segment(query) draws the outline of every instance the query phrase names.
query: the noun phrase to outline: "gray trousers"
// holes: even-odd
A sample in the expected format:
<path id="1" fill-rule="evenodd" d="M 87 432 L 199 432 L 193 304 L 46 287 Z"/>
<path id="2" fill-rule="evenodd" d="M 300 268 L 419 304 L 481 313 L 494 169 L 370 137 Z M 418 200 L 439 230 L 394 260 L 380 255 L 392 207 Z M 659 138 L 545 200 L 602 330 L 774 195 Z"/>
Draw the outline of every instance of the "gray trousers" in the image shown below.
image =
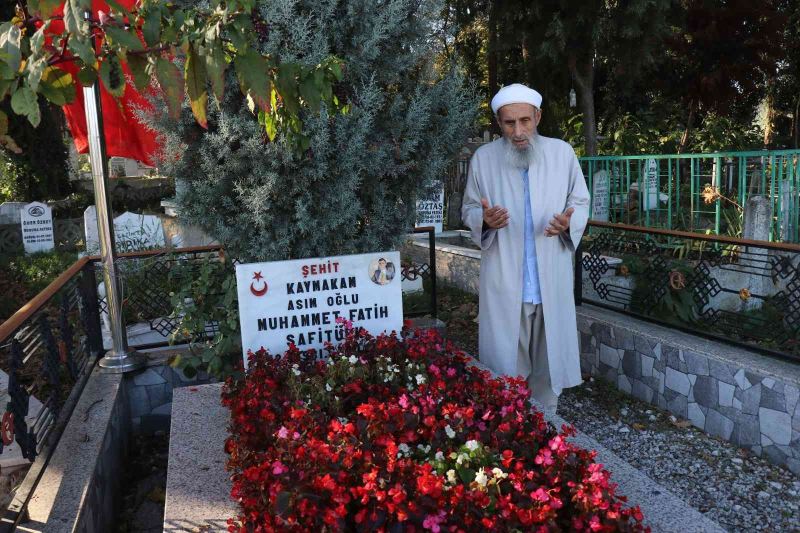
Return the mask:
<path id="1" fill-rule="evenodd" d="M 558 399 L 551 386 L 543 313 L 541 304 L 535 304 L 523 302 L 520 321 L 520 327 L 518 351 L 518 366 L 521 375 L 526 377 L 534 399 L 546 412 L 555 413 L 557 407 Z"/>

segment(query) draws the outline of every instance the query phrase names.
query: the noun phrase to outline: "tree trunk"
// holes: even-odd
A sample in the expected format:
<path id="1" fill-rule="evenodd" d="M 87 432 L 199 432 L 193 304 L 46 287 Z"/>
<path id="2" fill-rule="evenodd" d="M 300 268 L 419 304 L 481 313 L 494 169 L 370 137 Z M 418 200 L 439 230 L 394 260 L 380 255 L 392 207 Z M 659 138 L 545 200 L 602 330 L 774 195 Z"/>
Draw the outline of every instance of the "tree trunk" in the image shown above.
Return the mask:
<path id="1" fill-rule="evenodd" d="M 585 156 L 593 156 L 597 154 L 597 135 L 595 105 L 593 93 L 593 88 L 594 70 L 593 59 L 590 57 L 579 65 L 577 58 L 573 55 L 569 55 L 568 62 L 570 72 L 578 89 L 578 94 L 583 115 L 583 130 L 585 141 Z"/>
<path id="2" fill-rule="evenodd" d="M 488 30 L 487 62 L 488 78 L 488 89 L 489 93 L 488 98 L 491 99 L 498 92 L 498 62 L 497 58 L 498 54 L 498 35 L 498 0 L 492 0 L 489 7 Z M 491 120 L 491 128 L 493 132 L 499 133 L 499 128 L 495 120 Z"/>
<path id="3" fill-rule="evenodd" d="M 696 105 L 693 99 L 689 104 L 689 108 L 685 131 L 682 137 L 677 150 L 677 154 L 683 153 L 686 149 L 688 145 L 690 137 L 691 132 L 695 118 L 695 109 Z"/>
<path id="4" fill-rule="evenodd" d="M 763 146 L 765 149 L 769 149 L 772 145 L 774 134 L 774 118 L 775 116 L 773 86 L 774 86 L 774 80 L 771 76 L 767 81 L 766 88 L 766 96 L 765 103 L 766 107 Z"/>

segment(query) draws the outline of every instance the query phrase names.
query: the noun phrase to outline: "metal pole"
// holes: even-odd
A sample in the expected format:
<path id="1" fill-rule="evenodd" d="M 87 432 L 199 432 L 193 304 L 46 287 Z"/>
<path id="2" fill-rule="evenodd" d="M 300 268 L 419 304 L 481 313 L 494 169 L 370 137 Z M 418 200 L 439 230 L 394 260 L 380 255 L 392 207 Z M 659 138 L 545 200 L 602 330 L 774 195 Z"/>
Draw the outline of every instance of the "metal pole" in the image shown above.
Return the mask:
<path id="1" fill-rule="evenodd" d="M 110 222 L 111 204 L 107 194 L 108 174 L 108 167 L 102 117 L 102 109 L 100 97 L 100 84 L 97 80 L 93 86 L 83 88 L 89 152 L 93 181 L 101 256 L 112 340 L 112 347 L 99 362 L 100 367 L 111 373 L 122 373 L 141 368 L 145 362 L 145 357 L 128 347 L 127 334 L 123 320 L 115 253 L 113 227 Z"/>

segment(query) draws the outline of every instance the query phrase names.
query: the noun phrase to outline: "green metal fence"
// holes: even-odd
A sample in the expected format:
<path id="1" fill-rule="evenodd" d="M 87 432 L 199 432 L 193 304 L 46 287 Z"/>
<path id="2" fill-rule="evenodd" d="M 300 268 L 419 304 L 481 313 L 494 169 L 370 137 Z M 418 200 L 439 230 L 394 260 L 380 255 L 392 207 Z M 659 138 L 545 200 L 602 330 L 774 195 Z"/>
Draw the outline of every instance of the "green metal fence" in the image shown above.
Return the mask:
<path id="1" fill-rule="evenodd" d="M 600 156 L 579 158 L 592 198 L 592 216 L 594 220 L 622 223 L 654 228 L 663 228 L 741 237 L 744 224 L 744 208 L 748 200 L 755 197 L 762 197 L 766 203 L 769 227 L 763 229 L 762 238 L 777 242 L 800 242 L 800 150 L 785 150 L 699 154 L 620 156 Z"/>

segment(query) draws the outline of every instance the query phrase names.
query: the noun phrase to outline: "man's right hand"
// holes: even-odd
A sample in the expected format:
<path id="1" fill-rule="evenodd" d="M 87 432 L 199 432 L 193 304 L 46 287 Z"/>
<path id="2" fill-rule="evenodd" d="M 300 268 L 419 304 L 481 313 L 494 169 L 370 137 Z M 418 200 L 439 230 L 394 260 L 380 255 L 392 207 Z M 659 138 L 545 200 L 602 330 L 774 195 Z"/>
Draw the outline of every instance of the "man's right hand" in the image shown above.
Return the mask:
<path id="1" fill-rule="evenodd" d="M 509 221 L 508 211 L 501 206 L 490 207 L 489 201 L 485 198 L 481 198 L 481 203 L 483 211 L 483 217 L 484 227 L 487 227 L 491 229 L 499 229 L 508 225 Z"/>

